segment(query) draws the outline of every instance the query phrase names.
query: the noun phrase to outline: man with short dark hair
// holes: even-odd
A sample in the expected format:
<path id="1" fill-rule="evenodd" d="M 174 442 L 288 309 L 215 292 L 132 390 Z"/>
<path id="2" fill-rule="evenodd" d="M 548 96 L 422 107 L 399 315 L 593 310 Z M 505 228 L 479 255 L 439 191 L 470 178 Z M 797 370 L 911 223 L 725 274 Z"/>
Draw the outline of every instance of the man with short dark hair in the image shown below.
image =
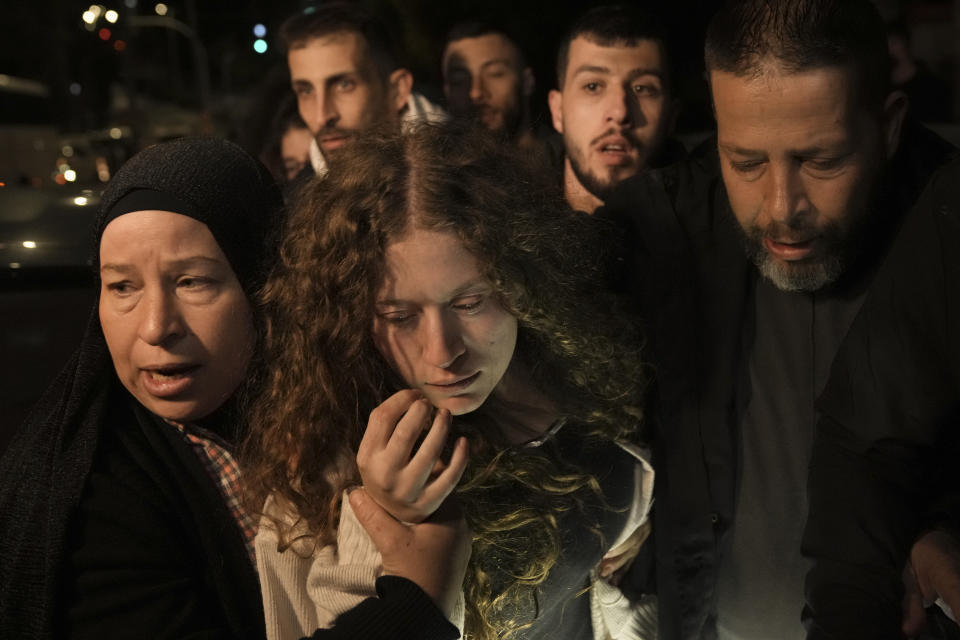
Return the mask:
<path id="1" fill-rule="evenodd" d="M 591 213 L 602 204 L 609 192 L 621 181 L 648 167 L 666 164 L 682 155 L 682 148 L 669 138 L 675 123 L 676 109 L 664 30 L 652 16 L 633 7 L 614 5 L 594 7 L 575 22 L 561 42 L 557 57 L 557 89 L 549 93 L 549 104 L 554 128 L 562 135 L 564 148 L 563 175 L 565 197 L 574 209 Z"/>
<path id="2" fill-rule="evenodd" d="M 520 47 L 504 28 L 489 22 L 474 21 L 457 23 L 448 32 L 442 56 L 443 87 L 451 117 L 474 121 L 505 139 L 522 146 L 531 146 L 535 140 L 531 122 L 530 100 L 535 86 L 534 76 Z"/>
<path id="3" fill-rule="evenodd" d="M 600 217 L 618 213 L 635 242 L 628 282 L 648 323 L 650 352 L 658 373 L 658 498 L 655 504 L 656 588 L 659 597 L 661 638 L 803 639 L 804 580 L 811 563 L 801 556 L 801 538 L 807 515 L 807 483 L 817 471 L 808 469 L 817 414 L 813 403 L 824 386 L 837 349 L 859 309 L 872 276 L 901 222 L 934 172 L 952 152 L 945 142 L 904 118 L 907 106 L 903 94 L 888 91 L 883 24 L 869 0 L 740 0 L 728 2 L 713 19 L 707 35 L 706 59 L 717 124 L 717 144 L 687 161 L 625 182 Z M 856 545 L 856 540 L 839 540 L 838 545 Z"/>
<path id="4" fill-rule="evenodd" d="M 315 138 L 311 146 L 310 160 L 314 173 L 324 174 L 329 155 L 363 131 L 375 126 L 400 126 L 402 122 L 443 119 L 446 114 L 413 91 L 413 75 L 399 64 L 390 32 L 378 18 L 357 4 L 342 2 L 330 2 L 317 6 L 311 6 L 289 18 L 280 28 L 280 40 L 286 51 L 292 88 L 297 97 L 299 113 Z"/>

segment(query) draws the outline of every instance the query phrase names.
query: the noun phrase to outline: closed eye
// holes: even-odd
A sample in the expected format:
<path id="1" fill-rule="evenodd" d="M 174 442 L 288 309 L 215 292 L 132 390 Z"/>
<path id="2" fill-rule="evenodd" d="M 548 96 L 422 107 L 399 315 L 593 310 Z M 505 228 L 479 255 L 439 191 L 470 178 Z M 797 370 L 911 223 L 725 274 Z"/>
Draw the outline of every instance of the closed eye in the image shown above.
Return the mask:
<path id="1" fill-rule="evenodd" d="M 188 276 L 180 278 L 177 282 L 177 286 L 182 288 L 191 289 L 199 289 L 211 286 L 215 283 L 213 280 L 207 277 Z"/>
<path id="2" fill-rule="evenodd" d="M 458 311 L 468 313 L 474 313 L 478 311 L 486 299 L 482 296 L 474 296 L 469 298 L 460 300 L 451 306 Z"/>
<path id="3" fill-rule="evenodd" d="M 747 160 L 745 161 L 731 161 L 730 166 L 736 171 L 740 173 L 749 173 L 757 170 L 764 165 L 764 160 Z"/>
<path id="4" fill-rule="evenodd" d="M 828 172 L 840 168 L 844 163 L 847 157 L 848 156 L 838 156 L 840 157 L 824 158 L 809 158 L 804 161 L 807 166 L 814 170 Z"/>
<path id="5" fill-rule="evenodd" d="M 121 296 L 128 295 L 134 291 L 134 287 L 132 283 L 128 281 L 120 281 L 116 282 L 106 283 L 107 290 L 116 295 Z"/>
<path id="6" fill-rule="evenodd" d="M 396 325 L 402 325 L 410 321 L 414 316 L 414 314 L 406 312 L 392 312 L 388 313 L 379 314 L 380 319 L 388 323 Z"/>

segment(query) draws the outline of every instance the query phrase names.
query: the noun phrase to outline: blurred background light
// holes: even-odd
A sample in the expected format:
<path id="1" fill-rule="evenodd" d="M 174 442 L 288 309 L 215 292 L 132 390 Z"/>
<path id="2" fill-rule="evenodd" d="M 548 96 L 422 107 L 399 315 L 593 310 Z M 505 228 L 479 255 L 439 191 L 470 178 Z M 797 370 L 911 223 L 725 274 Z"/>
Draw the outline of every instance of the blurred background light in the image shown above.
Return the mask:
<path id="1" fill-rule="evenodd" d="M 168 8 L 166 4 L 162 3 L 155 4 L 154 10 L 157 15 L 164 16 L 168 13 Z"/>
<path id="2" fill-rule="evenodd" d="M 104 17 L 108 22 L 113 23 L 117 22 L 119 16 L 117 11 L 113 10 L 109 10 L 105 12 Z"/>
<path id="3" fill-rule="evenodd" d="M 257 23 L 253 28 L 254 35 L 258 38 L 263 38 L 266 34 L 267 31 L 265 25 Z"/>
<path id="4" fill-rule="evenodd" d="M 261 39 L 257 39 L 254 43 L 253 47 L 256 52 L 262 54 L 267 51 L 268 46 L 265 40 Z"/>

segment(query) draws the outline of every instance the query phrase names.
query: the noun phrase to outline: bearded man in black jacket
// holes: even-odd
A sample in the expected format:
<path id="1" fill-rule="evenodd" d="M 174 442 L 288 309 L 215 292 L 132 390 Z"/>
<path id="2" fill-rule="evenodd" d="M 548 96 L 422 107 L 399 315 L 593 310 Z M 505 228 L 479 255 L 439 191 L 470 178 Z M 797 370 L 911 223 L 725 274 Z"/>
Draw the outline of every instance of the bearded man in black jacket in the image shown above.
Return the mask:
<path id="1" fill-rule="evenodd" d="M 908 120 L 905 95 L 889 91 L 884 28 L 869 0 L 743 0 L 726 4 L 714 18 L 707 34 L 706 60 L 718 129 L 717 140 L 694 153 L 689 161 L 627 180 L 597 215 L 617 222 L 630 240 L 618 286 L 630 292 L 647 325 L 651 357 L 657 370 L 656 389 L 658 496 L 655 506 L 653 548 L 662 638 L 799 639 L 807 635 L 800 619 L 810 561 L 801 554 L 801 539 L 808 509 L 808 469 L 817 415 L 814 404 L 826 381 L 835 355 L 897 230 L 931 176 L 953 151 L 948 144 Z M 859 625 L 870 638 L 899 636 L 899 602 L 895 615 L 863 625 L 855 610 L 828 623 L 842 638 Z M 857 541 L 836 540 L 839 549 Z"/>

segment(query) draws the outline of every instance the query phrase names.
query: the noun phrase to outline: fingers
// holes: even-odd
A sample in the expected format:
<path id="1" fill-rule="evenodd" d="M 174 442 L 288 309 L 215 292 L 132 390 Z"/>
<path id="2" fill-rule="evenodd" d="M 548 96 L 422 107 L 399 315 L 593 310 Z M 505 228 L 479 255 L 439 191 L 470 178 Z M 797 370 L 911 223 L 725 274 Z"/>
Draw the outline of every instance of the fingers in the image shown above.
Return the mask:
<path id="1" fill-rule="evenodd" d="M 407 466 L 407 471 L 410 475 L 410 480 L 417 492 L 427 482 L 440 460 L 444 447 L 446 443 L 452 420 L 448 410 L 442 409 L 437 412 L 430 430 L 417 451 Z"/>
<path id="2" fill-rule="evenodd" d="M 427 400 L 421 398 L 410 405 L 403 417 L 397 422 L 396 427 L 384 450 L 384 461 L 391 466 L 399 467 L 409 465 L 414 445 L 428 423 L 431 406 Z"/>
<path id="3" fill-rule="evenodd" d="M 469 450 L 466 438 L 462 437 L 456 441 L 448 466 L 430 483 L 426 486 L 420 499 L 423 504 L 433 506 L 432 510 L 441 504 L 457 485 L 465 470 L 469 459 Z"/>
<path id="4" fill-rule="evenodd" d="M 412 389 L 405 389 L 393 394 L 371 412 L 369 417 L 367 426 L 357 452 L 359 461 L 366 460 L 373 452 L 378 451 L 386 447 L 397 425 L 400 418 L 410 407 L 414 402 L 422 397 L 419 391 Z"/>

